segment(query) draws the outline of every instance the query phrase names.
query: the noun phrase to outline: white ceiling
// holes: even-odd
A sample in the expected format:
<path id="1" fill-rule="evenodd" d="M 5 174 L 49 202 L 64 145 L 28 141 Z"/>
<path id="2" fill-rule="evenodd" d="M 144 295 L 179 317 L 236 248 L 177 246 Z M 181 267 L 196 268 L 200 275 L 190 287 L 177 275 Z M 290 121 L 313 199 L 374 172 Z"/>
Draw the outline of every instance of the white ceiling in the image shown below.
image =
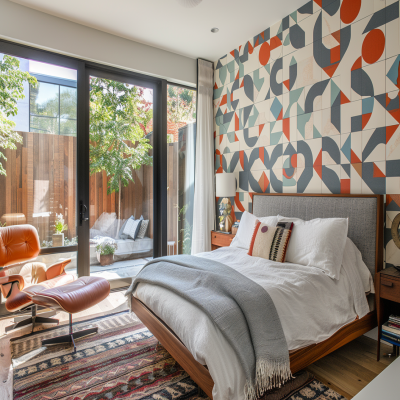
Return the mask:
<path id="1" fill-rule="evenodd" d="M 204 0 L 197 6 L 193 8 L 188 8 L 181 5 L 181 0 L 21 0 L 11 0 L 16 3 L 87 26 L 119 36 L 179 54 L 193 58 L 199 57 L 213 61 L 219 58 L 303 5 L 310 0 Z M 220 28 L 218 33 L 211 33 L 210 29 L 216 27 Z"/>

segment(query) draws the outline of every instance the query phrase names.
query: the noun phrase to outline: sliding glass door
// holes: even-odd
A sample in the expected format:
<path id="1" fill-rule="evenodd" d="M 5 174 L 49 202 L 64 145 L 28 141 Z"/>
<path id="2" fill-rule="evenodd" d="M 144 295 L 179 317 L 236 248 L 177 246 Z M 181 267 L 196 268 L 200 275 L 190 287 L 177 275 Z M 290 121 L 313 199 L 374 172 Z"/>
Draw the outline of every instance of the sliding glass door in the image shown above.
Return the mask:
<path id="1" fill-rule="evenodd" d="M 117 76 L 113 79 L 97 70 L 89 75 L 89 98 L 90 102 L 89 117 L 89 198 L 90 274 L 97 276 L 102 276 L 113 282 L 122 280 L 121 284 L 135 276 L 145 263 L 153 258 L 153 150 L 155 133 L 153 119 L 153 88 L 131 83 L 129 77 Z"/>

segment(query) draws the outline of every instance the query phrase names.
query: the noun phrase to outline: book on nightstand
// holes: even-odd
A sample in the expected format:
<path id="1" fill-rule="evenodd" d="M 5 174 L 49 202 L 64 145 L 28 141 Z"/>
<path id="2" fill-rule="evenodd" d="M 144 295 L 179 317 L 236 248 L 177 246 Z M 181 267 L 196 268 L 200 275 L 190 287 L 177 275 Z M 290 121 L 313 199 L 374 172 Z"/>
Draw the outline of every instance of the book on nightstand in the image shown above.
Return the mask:
<path id="1" fill-rule="evenodd" d="M 388 339 L 397 343 L 400 343 L 400 330 L 399 317 L 398 317 L 394 315 L 390 315 L 388 322 L 384 323 L 382 326 L 382 337 Z"/>

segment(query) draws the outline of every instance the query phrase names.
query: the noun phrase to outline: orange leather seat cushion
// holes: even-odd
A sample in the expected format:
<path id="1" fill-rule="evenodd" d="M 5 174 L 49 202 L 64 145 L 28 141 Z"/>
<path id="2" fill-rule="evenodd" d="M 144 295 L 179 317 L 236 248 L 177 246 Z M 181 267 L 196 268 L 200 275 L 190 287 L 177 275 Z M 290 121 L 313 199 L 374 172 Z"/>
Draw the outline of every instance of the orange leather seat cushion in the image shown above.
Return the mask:
<path id="1" fill-rule="evenodd" d="M 35 304 L 45 306 L 54 309 L 61 309 L 69 313 L 76 313 L 82 311 L 95 305 L 107 297 L 110 291 L 110 284 L 106 279 L 92 276 L 79 278 L 73 282 L 65 285 L 56 287 L 42 291 L 40 293 L 33 295 L 32 300 Z"/>

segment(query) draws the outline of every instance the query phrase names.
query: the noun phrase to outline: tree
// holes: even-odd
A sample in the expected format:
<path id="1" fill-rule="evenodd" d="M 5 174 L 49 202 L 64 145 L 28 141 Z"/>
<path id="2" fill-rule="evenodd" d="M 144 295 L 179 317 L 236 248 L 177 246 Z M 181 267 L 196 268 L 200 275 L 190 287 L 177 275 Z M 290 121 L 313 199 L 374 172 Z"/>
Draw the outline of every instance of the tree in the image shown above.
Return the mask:
<path id="1" fill-rule="evenodd" d="M 115 192 L 119 193 L 119 199 L 118 218 L 121 219 L 121 185 L 127 186 L 130 181 L 134 182 L 131 171 L 139 169 L 144 165 L 152 165 L 152 157 L 148 154 L 152 147 L 146 137 L 146 129 L 152 118 L 152 109 L 149 103 L 144 102 L 143 89 L 138 87 L 111 80 L 91 77 L 90 87 L 90 174 L 105 171 L 108 178 L 107 189 L 108 194 Z"/>
<path id="2" fill-rule="evenodd" d="M 25 97 L 24 92 L 24 83 L 27 82 L 35 88 L 38 81 L 27 72 L 19 70 L 20 63 L 17 58 L 5 55 L 0 62 L 0 148 L 7 149 L 16 149 L 16 143 L 22 143 L 22 136 L 17 133 L 14 129 L 16 125 L 15 122 L 9 119 L 10 116 L 16 116 L 18 112 L 17 102 Z M 0 162 L 0 174 L 6 175 L 6 171 Z M 0 159 L 7 160 L 3 152 L 0 151 Z"/>
<path id="3" fill-rule="evenodd" d="M 195 91 L 180 87 L 171 85 L 169 85 L 168 88 L 167 111 L 168 117 L 169 120 L 175 123 L 184 122 L 186 123 L 194 121 L 196 118 L 196 101 L 195 97 L 196 93 Z"/>

